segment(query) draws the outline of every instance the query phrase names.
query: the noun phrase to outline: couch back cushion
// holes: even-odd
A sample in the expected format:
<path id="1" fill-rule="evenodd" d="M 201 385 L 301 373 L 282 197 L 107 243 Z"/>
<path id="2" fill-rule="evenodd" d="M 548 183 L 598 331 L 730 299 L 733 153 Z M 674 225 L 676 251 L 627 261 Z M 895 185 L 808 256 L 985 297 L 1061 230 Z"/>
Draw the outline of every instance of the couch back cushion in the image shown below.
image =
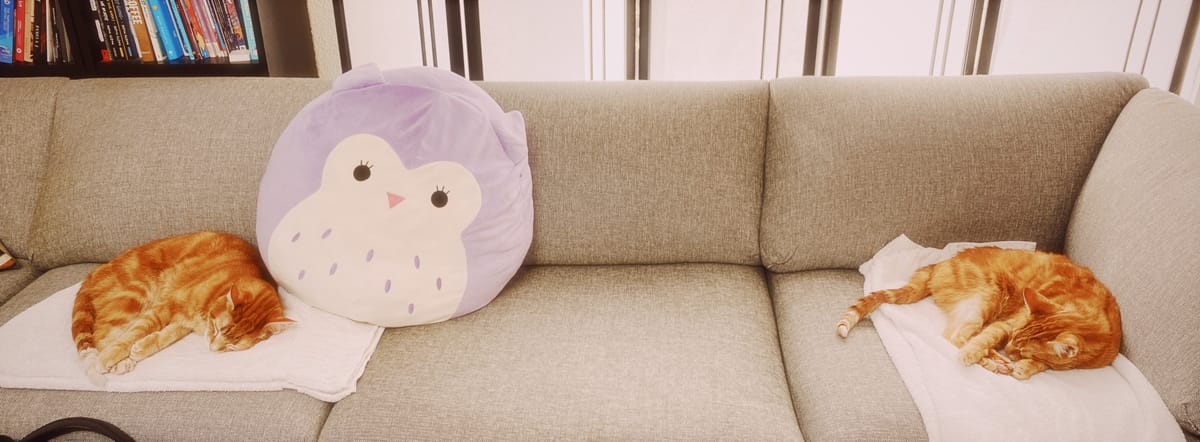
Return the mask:
<path id="1" fill-rule="evenodd" d="M 38 197 L 30 238 L 33 264 L 43 269 L 84 262 L 105 262 L 129 247 L 155 239 L 201 229 L 224 230 L 253 241 L 257 189 L 268 155 L 280 132 L 305 103 L 329 88 L 329 82 L 314 79 L 218 78 L 175 78 L 167 79 L 96 79 L 69 81 L 59 95 L 42 190 Z"/>
<path id="2" fill-rule="evenodd" d="M 1181 425 L 1195 435 L 1200 435 L 1200 324 L 1200 298 L 1197 287 L 1197 271 L 1200 267 L 1200 202 L 1200 109 L 1169 93 L 1159 90 L 1145 90 L 1134 97 L 1118 118 L 1083 187 L 1067 232 L 1066 251 L 1075 261 L 1090 268 L 1114 293 L 1122 314 L 1124 354 L 1139 367 L 1160 394 Z"/>
<path id="3" fill-rule="evenodd" d="M 763 264 L 775 272 L 828 268 L 856 268 L 883 245 L 903 232 L 920 244 L 939 247 L 952 241 L 1035 240 L 1041 249 L 1060 250 L 1074 200 L 1112 124 L 1129 98 L 1147 85 L 1141 77 L 1124 74 L 1061 75 L 916 78 L 807 78 L 776 80 L 771 83 L 770 128 L 767 144 L 761 241 Z"/>
<path id="4" fill-rule="evenodd" d="M 761 203 L 763 148 L 766 132 L 768 90 L 766 82 L 680 83 L 485 83 L 480 85 L 506 110 L 519 110 L 525 117 L 533 182 L 534 210 L 534 237 L 527 264 L 615 264 L 697 262 L 759 264 L 758 231 Z"/>
<path id="5" fill-rule="evenodd" d="M 13 254 L 22 258 L 29 257 L 28 238 L 39 187 L 43 172 L 52 128 L 55 104 L 59 91 L 67 80 L 63 78 L 7 78 L 0 81 L 0 133 L 4 139 L 0 141 L 0 156 L 3 160 L 0 172 L 0 191 L 3 204 L 0 210 L 0 239 Z"/>

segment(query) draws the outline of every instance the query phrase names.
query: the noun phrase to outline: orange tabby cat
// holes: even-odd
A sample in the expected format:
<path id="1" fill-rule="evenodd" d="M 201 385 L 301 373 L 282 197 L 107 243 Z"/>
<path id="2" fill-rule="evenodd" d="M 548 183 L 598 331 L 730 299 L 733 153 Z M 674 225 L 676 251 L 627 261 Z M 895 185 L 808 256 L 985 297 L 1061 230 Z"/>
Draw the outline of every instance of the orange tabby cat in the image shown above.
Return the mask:
<path id="1" fill-rule="evenodd" d="M 244 350 L 292 325 L 293 321 L 284 316 L 280 299 L 274 286 L 263 277 L 265 272 L 257 250 L 246 242 L 230 234 L 202 231 L 154 241 L 128 250 L 91 272 L 83 282 L 74 302 L 72 333 L 89 378 L 98 385 L 104 385 L 104 373 L 124 374 L 132 370 L 137 363 L 193 332 L 205 335 L 212 351 Z"/>
<path id="2" fill-rule="evenodd" d="M 1110 364 L 1118 354 L 1122 337 L 1120 314 L 1114 297 L 1089 269 L 1075 264 L 1064 256 L 1045 252 L 979 247 L 962 251 L 949 260 L 919 268 L 903 288 L 877 291 L 862 298 L 846 312 L 838 323 L 838 332 L 843 338 L 864 317 L 883 303 L 905 304 L 917 302 L 930 294 L 949 319 L 943 336 L 960 349 L 960 360 L 964 365 L 979 364 L 992 371 L 1023 380 L 1046 369 L 1098 368 Z M 1007 357 L 995 350 L 1002 346 Z"/>

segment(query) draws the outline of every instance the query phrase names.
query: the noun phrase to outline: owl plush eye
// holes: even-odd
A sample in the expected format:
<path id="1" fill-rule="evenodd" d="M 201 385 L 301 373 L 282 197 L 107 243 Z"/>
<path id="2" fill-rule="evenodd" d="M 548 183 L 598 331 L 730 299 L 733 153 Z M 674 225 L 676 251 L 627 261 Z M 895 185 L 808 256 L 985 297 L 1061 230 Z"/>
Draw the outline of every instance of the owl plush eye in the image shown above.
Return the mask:
<path id="1" fill-rule="evenodd" d="M 370 177 L 371 173 L 371 165 L 364 162 L 359 165 L 355 167 L 353 171 L 353 175 L 356 180 L 361 182 L 366 180 Z"/>
<path id="2" fill-rule="evenodd" d="M 431 196 L 431 202 L 435 208 L 441 208 L 445 206 L 448 202 L 448 192 L 443 188 L 438 188 Z"/>

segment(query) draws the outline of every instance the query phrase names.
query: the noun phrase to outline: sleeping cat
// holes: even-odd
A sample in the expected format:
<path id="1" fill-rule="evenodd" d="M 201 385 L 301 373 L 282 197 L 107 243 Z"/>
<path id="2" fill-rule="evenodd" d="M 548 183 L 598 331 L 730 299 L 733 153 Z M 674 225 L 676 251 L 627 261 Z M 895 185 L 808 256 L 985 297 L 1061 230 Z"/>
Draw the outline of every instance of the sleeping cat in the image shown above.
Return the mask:
<path id="1" fill-rule="evenodd" d="M 238 237 L 224 233 L 203 231 L 158 240 L 132 248 L 91 272 L 81 285 L 74 303 L 72 321 L 72 334 L 89 379 L 98 385 L 105 384 L 104 373 L 124 374 L 132 370 L 137 363 L 193 332 L 206 336 L 211 351 L 244 350 L 292 325 L 293 321 L 283 315 L 282 303 L 274 286 L 263 277 L 265 273 L 257 249 Z"/>
<path id="2" fill-rule="evenodd" d="M 862 298 L 843 315 L 837 326 L 839 335 L 845 337 L 858 322 L 882 303 L 909 304 L 932 295 L 934 302 L 947 314 L 947 325 L 943 336 L 960 349 L 960 360 L 965 366 L 977 363 L 989 370 L 1023 380 L 1047 369 L 1098 368 L 1110 364 L 1119 352 L 1122 334 L 1120 315 L 1115 299 L 1106 287 L 1098 281 L 1089 269 L 1075 264 L 1064 256 L 1046 252 L 980 247 L 964 250 L 948 260 L 918 269 L 906 285 L 898 289 L 876 291 Z M 1007 355 L 997 352 L 1001 346 Z"/>

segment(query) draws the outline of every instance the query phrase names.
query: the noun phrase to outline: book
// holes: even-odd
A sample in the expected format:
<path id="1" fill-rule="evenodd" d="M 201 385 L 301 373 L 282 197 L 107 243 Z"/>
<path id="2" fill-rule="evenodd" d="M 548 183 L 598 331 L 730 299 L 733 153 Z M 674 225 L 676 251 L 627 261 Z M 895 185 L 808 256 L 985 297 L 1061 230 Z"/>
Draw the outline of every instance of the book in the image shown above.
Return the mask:
<path id="1" fill-rule="evenodd" d="M 250 9 L 248 0 L 240 0 L 240 6 L 242 13 L 242 19 L 245 29 L 245 33 L 251 62 L 258 62 L 259 58 L 256 33 Z"/>
<path id="2" fill-rule="evenodd" d="M 164 3 L 169 11 L 174 22 L 176 36 L 179 40 L 185 58 L 191 60 L 195 59 L 190 38 L 186 30 L 186 26 L 183 22 L 177 8 L 177 5 L 174 0 L 165 0 Z"/>
<path id="3" fill-rule="evenodd" d="M 206 41 L 201 31 L 200 24 L 190 2 L 186 0 L 176 0 L 182 16 L 187 26 L 194 45 L 194 50 L 198 59 L 209 59 L 210 57 Z"/>
<path id="4" fill-rule="evenodd" d="M 236 0 L 220 0 L 223 4 L 230 30 L 230 51 L 229 58 L 231 62 L 246 62 L 250 61 L 249 53 L 244 34 L 244 30 L 240 22 L 240 15 L 236 4 Z"/>
<path id="5" fill-rule="evenodd" d="M 126 46 L 128 60 L 135 61 L 141 60 L 140 48 L 138 45 L 137 36 L 133 28 L 131 20 L 128 15 L 128 11 L 125 5 L 125 0 L 112 0 L 112 4 L 113 10 L 116 16 L 116 22 L 123 41 Z"/>
<path id="6" fill-rule="evenodd" d="M 21 61 L 26 62 L 33 62 L 33 32 L 32 30 L 35 18 L 37 8 L 34 0 L 26 0 L 24 10 L 23 27 L 24 31 L 23 38 L 23 48 Z M 14 17 L 14 22 L 21 18 L 19 17 Z"/>
<path id="7" fill-rule="evenodd" d="M 25 15 L 25 2 L 28 0 L 14 0 L 13 35 L 14 33 L 13 54 L 13 63 L 19 63 L 25 61 L 25 23 L 24 19 Z"/>
<path id="8" fill-rule="evenodd" d="M 73 46 L 68 34 L 67 27 L 69 22 L 65 18 L 64 7 L 58 2 L 66 0 L 54 0 L 53 17 L 53 28 L 55 37 L 56 61 L 63 63 L 70 63 L 74 61 L 72 53 Z"/>
<path id="9" fill-rule="evenodd" d="M 44 33 L 46 41 L 46 57 L 48 62 L 55 63 L 60 62 L 59 54 L 57 24 L 55 19 L 55 15 L 57 0 L 46 0 L 45 23 L 45 29 Z"/>
<path id="10" fill-rule="evenodd" d="M 33 0 L 32 5 L 32 13 L 33 19 L 28 26 L 30 43 L 26 51 L 30 61 L 41 64 L 46 64 L 45 31 L 45 0 Z M 26 7 L 29 8 L 29 3 Z"/>
<path id="11" fill-rule="evenodd" d="M 216 37 L 223 51 L 226 55 L 233 49 L 230 45 L 228 34 L 229 34 L 228 26 L 223 9 L 220 4 L 221 0 L 206 0 L 210 9 L 212 15 Z"/>
<path id="12" fill-rule="evenodd" d="M 172 17 L 163 0 L 147 0 L 150 7 L 152 19 L 153 19 L 167 60 L 172 61 L 177 60 L 183 57 L 182 49 L 175 31 L 176 27 Z"/>
<path id="13" fill-rule="evenodd" d="M 138 51 L 137 56 L 142 62 L 152 63 L 156 61 L 155 54 L 152 47 L 149 32 L 142 14 L 141 8 L 138 0 L 121 0 L 128 23 L 136 38 L 137 47 Z"/>
<path id="14" fill-rule="evenodd" d="M 105 31 L 104 26 L 100 18 L 99 6 L 96 0 L 89 0 L 89 15 L 95 27 L 96 43 L 95 47 L 99 54 L 101 61 L 106 63 L 112 61 L 113 49 Z"/>
<path id="15" fill-rule="evenodd" d="M 149 40 L 154 56 L 155 61 L 161 61 L 165 60 L 165 54 L 162 47 L 159 42 L 158 33 L 154 20 L 152 19 L 150 7 L 147 0 L 138 0 L 142 17 L 148 32 Z"/>
<path id="16" fill-rule="evenodd" d="M 210 57 L 219 58 L 227 57 L 227 55 L 221 46 L 215 30 L 215 23 L 209 6 L 207 0 L 189 0 L 197 16 L 197 22 L 204 37 Z"/>
<path id="17" fill-rule="evenodd" d="M 145 56 L 152 51 L 148 46 L 148 41 L 143 42 L 139 31 L 139 22 L 144 27 L 141 17 L 140 12 L 136 7 L 136 0 L 113 0 L 113 4 L 117 17 L 117 22 L 124 39 L 127 43 L 128 49 L 128 59 L 132 61 L 152 61 L 152 55 L 149 57 Z M 135 6 L 132 10 L 130 7 L 131 3 Z"/>
<path id="18" fill-rule="evenodd" d="M 115 23 L 115 16 L 110 8 L 111 4 L 108 0 L 96 0 L 99 6 L 98 15 L 107 41 L 108 41 L 112 60 L 127 60 L 125 44 L 121 41 L 119 32 Z"/>
<path id="19" fill-rule="evenodd" d="M 14 7 L 13 0 L 0 0 L 0 63 L 13 63 L 13 30 L 14 20 L 13 22 Z"/>

